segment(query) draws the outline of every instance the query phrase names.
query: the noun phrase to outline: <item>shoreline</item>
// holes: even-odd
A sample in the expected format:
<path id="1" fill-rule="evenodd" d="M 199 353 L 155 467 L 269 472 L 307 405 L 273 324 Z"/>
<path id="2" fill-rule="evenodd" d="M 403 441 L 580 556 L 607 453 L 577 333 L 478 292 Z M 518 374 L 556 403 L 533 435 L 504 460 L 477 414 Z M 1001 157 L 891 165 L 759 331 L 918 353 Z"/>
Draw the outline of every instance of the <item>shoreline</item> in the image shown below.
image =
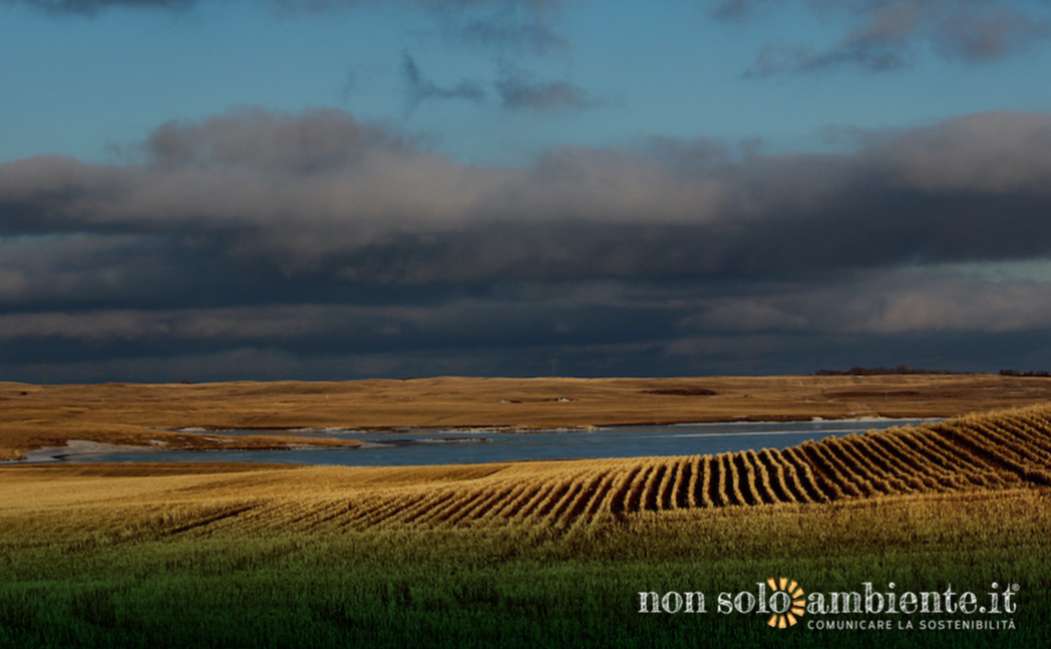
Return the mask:
<path id="1" fill-rule="evenodd" d="M 311 433 L 402 433 L 418 431 L 434 431 L 519 433 L 574 432 L 631 427 L 652 427 L 661 426 L 674 427 L 808 423 L 854 423 L 900 421 L 928 422 L 942 420 L 944 416 L 874 416 L 832 417 L 787 415 L 781 418 L 755 417 L 742 417 L 730 419 L 670 420 L 644 420 L 625 422 L 570 425 L 442 425 L 388 426 L 251 426 L 237 427 L 215 426 L 189 426 L 166 429 L 172 433 L 222 435 L 224 431 L 252 432 Z"/>
<path id="2" fill-rule="evenodd" d="M 162 440 L 152 439 L 146 444 L 114 444 L 83 439 L 71 439 L 63 446 L 46 446 L 25 451 L 20 459 L 0 460 L 0 466 L 31 465 L 84 462 L 92 457 L 120 453 L 147 455 L 170 452 L 210 453 L 235 451 L 244 452 L 269 452 L 299 450 L 316 450 L 342 448 L 363 449 L 386 447 L 388 443 L 371 440 L 359 440 L 336 437 L 329 438 L 303 437 L 309 442 L 264 446 L 237 444 L 249 435 L 220 435 L 222 431 L 236 430 L 252 433 L 265 429 L 212 429 L 196 426 L 173 429 L 169 432 L 202 435 L 201 439 L 218 446 L 170 445 Z M 316 428 L 282 428 L 282 432 L 301 431 L 316 434 L 325 432 L 369 435 L 383 433 L 419 434 L 439 431 L 466 434 L 476 433 L 517 434 L 563 433 L 568 434 L 636 427 L 687 430 L 697 428 L 745 425 L 882 423 L 891 425 L 878 430 L 937 422 L 943 418 L 891 417 L 855 417 L 834 419 L 818 418 L 792 420 L 679 422 L 670 424 L 618 424 L 606 426 L 593 426 L 519 429 L 514 427 L 414 427 L 354 429 L 336 427 Z M 814 432 L 834 434 L 865 434 L 877 429 L 860 428 L 836 430 L 789 430 L 706 433 L 676 432 L 672 437 L 741 437 L 787 435 L 803 435 Z M 426 439 L 400 444 L 406 446 L 427 444 Z M 468 441 L 489 442 L 485 437 Z M 136 463 L 150 460 L 123 460 Z M 510 461 L 536 461 L 531 458 Z M 331 441 L 346 442 L 332 445 Z M 159 463 L 171 462 L 160 458 Z M 273 427 L 265 430 L 279 430 Z"/>
<path id="3" fill-rule="evenodd" d="M 63 446 L 42 447 L 23 452 L 23 459 L 8 460 L 0 461 L 0 466 L 62 463 L 72 458 L 77 458 L 121 452 L 149 454 L 169 450 L 166 446 L 154 445 L 135 445 L 100 443 L 88 440 L 71 439 Z"/>

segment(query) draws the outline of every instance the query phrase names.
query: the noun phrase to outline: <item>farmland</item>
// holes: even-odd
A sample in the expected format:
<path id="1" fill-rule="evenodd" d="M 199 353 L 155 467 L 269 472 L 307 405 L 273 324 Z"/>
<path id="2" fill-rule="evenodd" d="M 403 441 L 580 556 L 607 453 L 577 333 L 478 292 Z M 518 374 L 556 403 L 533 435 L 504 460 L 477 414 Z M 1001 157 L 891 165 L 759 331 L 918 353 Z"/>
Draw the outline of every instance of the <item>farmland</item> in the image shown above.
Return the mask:
<path id="1" fill-rule="evenodd" d="M 745 420 L 808 420 L 812 418 L 893 417 L 944 417 L 1051 400 L 1051 378 L 978 375 L 945 375 L 718 377 L 659 379 L 578 379 L 556 378 L 516 379 L 444 377 L 423 379 L 326 382 L 237 382 L 202 384 L 167 384 L 37 385 L 0 382 L 0 459 L 19 457 L 35 448 L 61 446 L 71 439 L 181 449 L 288 448 L 290 444 L 353 445 L 355 441 L 284 434 L 291 428 L 357 427 L 364 428 L 502 426 L 528 429 L 603 425 Z M 257 436 L 238 436 L 189 434 L 179 429 L 260 428 Z"/>
<path id="2" fill-rule="evenodd" d="M 689 457 L 364 469 L 230 465 L 72 465 L 8 467 L 0 472 L 0 643 L 15 646 L 406 646 L 543 646 L 561 642 L 584 646 L 704 646 L 697 640 L 811 646 L 816 630 L 769 631 L 761 621 L 731 617 L 642 617 L 634 612 L 636 590 L 742 590 L 771 575 L 787 574 L 812 588 L 847 588 L 865 581 L 893 581 L 916 589 L 949 584 L 982 590 L 997 580 L 1021 584 L 1015 631 L 922 635 L 927 646 L 1034 646 L 1048 633 L 1041 611 L 1051 599 L 1051 407 L 1032 406 L 911 427 L 804 443 L 791 449 Z M 823 636 L 823 644 L 911 646 L 921 635 L 902 633 Z"/>
<path id="3" fill-rule="evenodd" d="M 230 498 L 230 502 L 211 513 L 210 528 L 256 526 L 265 529 L 270 520 L 284 527 L 369 529 L 378 526 L 465 526 L 520 524 L 561 529 L 641 512 L 794 504 L 818 504 L 849 500 L 1051 486 L 1051 407 L 1028 407 L 928 424 L 810 441 L 784 450 L 768 449 L 703 456 L 641 458 L 346 470 L 341 468 L 277 468 L 229 467 L 206 481 L 196 469 L 137 464 L 126 467 L 58 466 L 21 466 L 4 472 L 4 483 L 32 490 L 38 504 L 49 492 L 65 499 L 63 481 L 78 475 L 77 494 L 94 502 L 110 502 L 105 492 L 88 497 L 93 476 L 115 474 L 129 479 L 117 484 L 103 480 L 98 484 L 115 487 L 122 503 L 133 484 L 151 485 L 159 504 L 177 502 L 189 480 L 195 493 L 207 493 L 211 500 Z M 291 507 L 297 512 L 293 520 L 278 515 Z M 136 473 L 149 478 L 128 482 Z M 272 493 L 273 500 L 257 500 Z"/>

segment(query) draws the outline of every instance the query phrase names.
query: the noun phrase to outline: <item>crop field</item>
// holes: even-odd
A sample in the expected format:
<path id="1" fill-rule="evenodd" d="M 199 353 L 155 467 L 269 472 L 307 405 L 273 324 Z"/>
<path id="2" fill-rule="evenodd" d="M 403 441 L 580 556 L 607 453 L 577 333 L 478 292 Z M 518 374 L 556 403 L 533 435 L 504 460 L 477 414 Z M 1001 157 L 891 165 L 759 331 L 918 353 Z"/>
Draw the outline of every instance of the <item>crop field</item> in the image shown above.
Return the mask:
<path id="1" fill-rule="evenodd" d="M 501 526 L 519 524 L 563 530 L 641 512 L 796 504 L 820 504 L 846 500 L 1051 486 L 1051 407 L 1031 407 L 928 424 L 810 441 L 784 450 L 766 449 L 705 456 L 364 469 L 306 468 L 251 470 L 250 466 L 206 479 L 194 474 L 165 477 L 160 469 L 148 481 L 159 503 L 175 503 L 199 492 L 230 501 L 205 511 L 197 521 L 173 520 L 173 526 L 230 527 L 254 531 L 285 529 L 329 531 L 362 530 L 385 526 Z M 66 475 L 69 469 L 58 467 L 25 467 L 8 472 L 4 483 L 17 484 L 17 476 Z M 115 469 L 86 467 L 74 469 L 86 478 Z M 90 502 L 109 503 L 113 497 L 79 491 Z M 128 485 L 121 483 L 120 498 L 128 499 Z M 137 465 L 129 470 L 150 473 L 149 466 Z M 195 486 L 181 486 L 189 479 Z"/>
<path id="2" fill-rule="evenodd" d="M 418 467 L 363 468 L 159 464 L 16 466 L 0 469 L 0 646 L 271 646 L 542 646 L 546 645 L 692 647 L 710 642 L 814 646 L 816 630 L 769 631 L 759 619 L 716 616 L 646 618 L 636 612 L 638 590 L 739 590 L 773 575 L 786 574 L 811 588 L 854 588 L 863 581 L 980 589 L 1009 580 L 1022 588 L 1016 630 L 961 633 L 848 633 L 821 636 L 822 645 L 914 646 L 919 638 L 931 646 L 1038 646 L 1049 632 L 1043 613 L 1051 598 L 1051 406 L 1035 406 L 963 417 L 933 424 L 808 442 L 782 451 L 763 450 L 708 456 Z"/>
<path id="3" fill-rule="evenodd" d="M 1051 493 L 1031 487 L 824 504 L 644 512 L 559 532 L 536 524 L 480 527 L 380 525 L 365 529 L 328 524 L 316 508 L 293 505 L 242 511 L 243 507 L 199 497 L 162 510 L 139 492 L 127 502 L 101 507 L 86 502 L 102 489 L 86 485 L 106 478 L 58 480 L 68 487 L 84 485 L 86 493 L 60 502 L 53 493 L 33 512 L 5 506 L 0 518 L 0 647 L 405 647 L 531 647 L 569 644 L 582 647 L 815 646 L 1041 647 L 1048 634 L 1043 612 L 1051 599 Z M 740 591 L 781 573 L 812 589 L 851 589 L 869 580 L 942 589 L 948 584 L 976 590 L 1007 579 L 1022 586 L 1015 630 L 974 633 L 823 633 L 803 628 L 772 630 L 757 616 L 644 616 L 637 613 L 637 590 Z M 169 475 L 164 488 L 187 492 L 207 484 L 204 495 L 217 488 L 215 473 L 203 481 Z"/>
<path id="4" fill-rule="evenodd" d="M 508 468 L 456 484 L 417 490 L 410 487 L 376 494 L 373 499 L 345 505 L 345 511 L 332 519 L 356 527 L 398 523 L 462 525 L 519 522 L 566 528 L 606 514 L 617 516 L 643 511 L 830 502 L 851 498 L 866 498 L 1051 484 L 1051 421 L 1046 410 L 1033 409 L 1004 415 L 970 417 L 948 423 L 822 440 L 782 451 L 767 449 L 707 456 L 637 460 L 597 461 Z M 335 511 L 326 509 L 317 513 L 321 518 Z"/>

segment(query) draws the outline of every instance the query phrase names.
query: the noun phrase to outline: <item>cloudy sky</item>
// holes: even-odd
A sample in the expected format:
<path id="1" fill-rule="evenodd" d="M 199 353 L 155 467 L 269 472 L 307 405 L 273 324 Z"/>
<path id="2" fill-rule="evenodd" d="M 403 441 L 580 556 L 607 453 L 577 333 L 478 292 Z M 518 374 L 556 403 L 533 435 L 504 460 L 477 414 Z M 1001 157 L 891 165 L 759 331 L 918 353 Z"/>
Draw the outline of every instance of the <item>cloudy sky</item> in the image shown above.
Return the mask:
<path id="1" fill-rule="evenodd" d="M 441 374 L 610 375 L 809 373 L 820 367 L 899 364 L 962 370 L 1051 369 L 1051 31 L 1051 1 L 1038 0 L 386 0 L 0 0 L 0 380 L 63 381 L 399 377 Z"/>

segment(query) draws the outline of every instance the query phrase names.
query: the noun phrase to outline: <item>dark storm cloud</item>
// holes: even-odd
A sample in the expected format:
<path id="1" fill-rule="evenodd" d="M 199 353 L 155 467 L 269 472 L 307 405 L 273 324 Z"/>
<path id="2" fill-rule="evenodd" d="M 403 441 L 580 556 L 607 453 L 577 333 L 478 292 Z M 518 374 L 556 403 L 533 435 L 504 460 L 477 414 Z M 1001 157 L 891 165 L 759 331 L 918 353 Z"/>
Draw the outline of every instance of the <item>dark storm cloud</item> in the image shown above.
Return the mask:
<path id="1" fill-rule="evenodd" d="M 0 231 L 10 235 L 146 235 L 171 241 L 237 241 L 223 254 L 291 275 L 316 272 L 347 281 L 399 285 L 490 282 L 495 278 L 535 281 L 592 278 L 740 277 L 805 275 L 818 266 L 827 269 L 865 268 L 897 264 L 1007 260 L 1051 254 L 1051 225 L 1043 215 L 1051 205 L 1051 117 L 1038 114 L 983 114 L 891 134 L 865 136 L 853 154 L 742 156 L 701 141 L 672 144 L 665 140 L 629 149 L 565 149 L 552 151 L 525 168 L 468 166 L 430 152 L 393 132 L 361 123 L 341 110 L 289 115 L 246 110 L 198 122 L 165 124 L 146 139 L 141 164 L 91 165 L 64 158 L 33 158 L 0 165 Z"/>
<path id="2" fill-rule="evenodd" d="M 784 43 L 771 44 L 763 49 L 746 72 L 746 76 L 761 77 L 794 72 L 811 72 L 841 66 L 850 66 L 874 72 L 893 70 L 910 64 L 928 48 L 946 59 L 972 63 L 993 61 L 1024 51 L 1036 43 L 1051 38 L 1051 15 L 1046 4 L 1021 0 L 1001 0 L 990 2 L 971 0 L 810 0 L 804 4 L 823 16 L 846 20 L 846 32 L 831 46 L 823 48 L 800 44 Z M 757 15 L 768 8 L 788 4 L 753 0 L 730 0 L 716 4 L 711 13 L 717 18 L 739 20 Z"/>
<path id="3" fill-rule="evenodd" d="M 501 101 L 502 108 L 512 110 L 536 110 L 541 111 L 566 109 L 577 110 L 595 107 L 599 103 L 582 88 L 569 82 L 560 80 L 548 81 L 537 81 L 525 72 L 508 66 L 504 66 L 499 77 L 494 84 Z"/>
<path id="4" fill-rule="evenodd" d="M 1051 270 L 1040 268 L 1051 252 L 1051 114 L 977 114 L 919 128 L 855 135 L 854 150 L 841 154 L 775 155 L 707 140 L 653 139 L 631 147 L 556 149 L 521 167 L 467 165 L 432 151 L 414 139 L 335 109 L 292 114 L 247 110 L 157 127 L 122 164 L 91 164 L 60 157 L 28 158 L 0 166 L 0 372 L 16 377 L 79 377 L 91 367 L 125 376 L 183 378 L 187 357 L 214 364 L 190 376 L 230 376 L 230 358 L 247 359 L 236 371 L 324 376 L 345 372 L 401 374 L 434 371 L 545 373 L 551 360 L 576 373 L 696 372 L 700 357 L 723 369 L 739 358 L 738 372 L 812 367 L 811 351 L 853 344 L 862 357 L 908 336 L 942 345 L 948 337 L 1013 337 L 1033 343 L 1051 317 Z M 992 278 L 972 270 L 1026 262 L 1038 265 L 1023 277 Z M 765 368 L 750 363 L 775 340 L 782 343 Z"/>
<path id="5" fill-rule="evenodd" d="M 931 332 L 980 332 L 997 333 L 1039 331 L 1046 328 L 1051 309 L 1051 275 L 1040 281 L 1018 278 L 1012 280 L 996 279 L 940 269 L 903 268 L 874 271 L 840 280 L 786 284 L 776 292 L 759 292 L 748 295 L 711 296 L 696 302 L 696 310 L 678 321 L 677 326 L 684 332 L 758 333 L 789 332 L 808 334 L 892 335 Z"/>

